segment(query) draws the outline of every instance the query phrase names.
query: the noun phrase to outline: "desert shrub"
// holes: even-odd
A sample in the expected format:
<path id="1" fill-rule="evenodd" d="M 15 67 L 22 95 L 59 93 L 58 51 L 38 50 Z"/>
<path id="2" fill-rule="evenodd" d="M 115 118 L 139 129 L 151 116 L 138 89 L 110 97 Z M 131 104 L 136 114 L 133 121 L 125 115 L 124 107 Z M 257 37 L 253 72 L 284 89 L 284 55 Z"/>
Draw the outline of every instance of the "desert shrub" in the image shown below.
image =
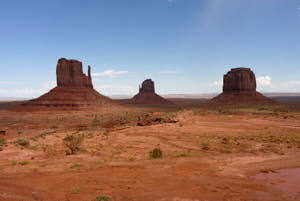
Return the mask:
<path id="1" fill-rule="evenodd" d="M 27 139 L 19 139 L 17 140 L 17 144 L 18 144 L 24 147 L 29 147 L 30 145 L 30 141 Z"/>
<path id="2" fill-rule="evenodd" d="M 0 147 L 0 151 L 3 151 L 3 149 L 4 148 Z"/>
<path id="3" fill-rule="evenodd" d="M 113 201 L 115 200 L 111 197 L 107 195 L 97 195 L 96 197 L 96 201 Z"/>
<path id="4" fill-rule="evenodd" d="M 68 149 L 67 154 L 75 154 L 80 150 L 80 146 L 82 145 L 84 138 L 84 136 L 82 135 L 68 135 L 63 139 L 63 143 L 69 150 Z"/>
<path id="5" fill-rule="evenodd" d="M 0 139 L 0 146 L 2 146 L 6 144 L 5 139 Z"/>
<path id="6" fill-rule="evenodd" d="M 150 159 L 162 158 L 163 157 L 162 150 L 159 148 L 155 148 L 150 152 L 149 157 L 150 155 Z"/>
<path id="7" fill-rule="evenodd" d="M 201 149 L 204 150 L 209 150 L 210 148 L 210 146 L 208 142 L 203 142 L 201 146 Z"/>
<path id="8" fill-rule="evenodd" d="M 28 165 L 29 163 L 29 161 L 25 160 L 24 161 L 20 161 L 19 164 L 20 165 L 25 166 L 23 165 Z"/>

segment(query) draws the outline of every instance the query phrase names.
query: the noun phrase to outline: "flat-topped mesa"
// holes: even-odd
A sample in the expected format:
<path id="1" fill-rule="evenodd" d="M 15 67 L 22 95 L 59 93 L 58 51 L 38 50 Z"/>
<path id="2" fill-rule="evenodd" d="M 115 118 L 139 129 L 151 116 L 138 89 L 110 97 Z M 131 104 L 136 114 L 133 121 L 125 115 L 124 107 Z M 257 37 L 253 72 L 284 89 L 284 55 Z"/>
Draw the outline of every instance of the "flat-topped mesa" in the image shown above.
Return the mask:
<path id="1" fill-rule="evenodd" d="M 255 75 L 251 70 L 250 68 L 232 68 L 225 76 L 224 74 L 223 85 L 223 92 L 225 93 L 238 92 L 244 92 L 246 91 L 251 92 L 255 92 L 256 90 L 256 80 Z"/>
<path id="2" fill-rule="evenodd" d="M 142 84 L 142 86 L 140 86 L 139 91 L 140 92 L 150 92 L 155 93 L 155 91 L 154 82 L 150 79 L 145 80 Z"/>
<path id="3" fill-rule="evenodd" d="M 91 68 L 92 67 L 88 66 L 88 75 L 87 77 L 83 72 L 82 67 L 82 62 L 75 60 L 70 60 L 63 58 L 62 58 L 58 60 L 56 71 L 57 79 L 57 86 L 65 86 L 84 87 L 93 88 L 93 86 L 91 76 Z"/>
<path id="4" fill-rule="evenodd" d="M 227 105 L 248 104 L 272 104 L 276 102 L 266 97 L 260 93 L 256 91 L 256 79 L 255 75 L 250 68 L 232 68 L 228 73 L 224 75 L 223 82 L 223 93 L 209 101 L 209 104 L 218 105 L 222 106 L 223 105 Z"/>

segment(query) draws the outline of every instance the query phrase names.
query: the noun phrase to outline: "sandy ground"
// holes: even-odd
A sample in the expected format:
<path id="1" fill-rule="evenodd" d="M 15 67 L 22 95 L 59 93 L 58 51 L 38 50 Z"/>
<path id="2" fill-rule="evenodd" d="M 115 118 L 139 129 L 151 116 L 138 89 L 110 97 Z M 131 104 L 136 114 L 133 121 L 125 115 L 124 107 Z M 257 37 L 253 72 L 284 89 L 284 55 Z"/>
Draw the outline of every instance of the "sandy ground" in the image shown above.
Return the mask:
<path id="1" fill-rule="evenodd" d="M 0 200 L 15 201 L 47 200 L 56 201 L 75 200 L 94 201 L 97 195 L 108 195 L 117 201 L 217 201 L 300 200 L 300 182 L 289 179 L 299 175 L 300 161 L 300 112 L 274 112 L 260 109 L 255 111 L 244 109 L 238 113 L 230 111 L 210 111 L 199 109 L 187 109 L 176 111 L 166 111 L 162 109 L 154 109 L 158 114 L 176 119 L 177 123 L 162 124 L 147 126 L 135 126 L 138 117 L 152 110 L 148 108 L 131 108 L 117 111 L 108 110 L 98 111 L 48 112 L 23 113 L 0 110 L 0 130 L 6 130 L 6 135 L 0 135 L 2 142 L 2 151 L 0 151 Z M 62 142 L 66 135 L 85 135 L 81 150 L 75 155 L 66 155 L 66 148 Z M 149 152 L 158 146 L 162 151 L 164 157 L 157 159 L 150 159 Z M 29 139 L 30 145 L 23 146 L 18 143 L 18 139 Z"/>

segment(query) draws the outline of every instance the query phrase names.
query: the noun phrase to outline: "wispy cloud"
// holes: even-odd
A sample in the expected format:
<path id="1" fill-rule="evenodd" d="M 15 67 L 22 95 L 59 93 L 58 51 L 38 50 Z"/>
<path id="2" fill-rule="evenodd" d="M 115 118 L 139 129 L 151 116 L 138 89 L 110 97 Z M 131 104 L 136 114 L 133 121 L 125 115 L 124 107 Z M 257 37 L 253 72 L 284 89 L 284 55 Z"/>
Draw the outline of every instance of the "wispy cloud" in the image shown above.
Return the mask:
<path id="1" fill-rule="evenodd" d="M 168 70 L 170 71 L 164 71 L 158 73 L 160 74 L 178 74 L 178 72 L 174 70 Z"/>
<path id="2" fill-rule="evenodd" d="M 0 85 L 14 85 L 15 83 L 16 82 L 4 81 L 0 81 Z"/>
<path id="3" fill-rule="evenodd" d="M 174 0 L 166 0 L 170 3 L 174 2 Z"/>
<path id="4" fill-rule="evenodd" d="M 47 82 L 43 83 L 43 86 L 48 89 L 54 88 L 56 86 L 56 82 L 54 81 L 50 81 L 52 82 Z"/>
<path id="5" fill-rule="evenodd" d="M 119 75 L 128 73 L 128 71 L 120 71 L 110 70 L 106 70 L 106 71 L 99 73 L 92 73 L 93 76 L 107 76 L 111 78 L 115 78 Z"/>
<path id="6" fill-rule="evenodd" d="M 300 6 L 297 8 L 299 12 L 299 16 L 300 14 Z"/>
<path id="7" fill-rule="evenodd" d="M 130 86 L 130 85 L 113 84 L 111 85 L 100 85 L 95 87 L 95 89 L 99 91 L 101 93 L 107 95 L 131 95 L 137 93 L 137 87 Z"/>
<path id="8" fill-rule="evenodd" d="M 50 82 L 45 82 L 40 84 L 35 87 L 25 87 L 17 85 L 12 88 L 10 86 L 10 89 L 4 88 L 0 89 L 0 97 L 9 97 L 28 98 L 34 98 L 39 96 L 43 94 L 48 92 L 48 91 L 56 86 L 56 82 L 52 81 L 48 81 Z M 15 85 L 15 83 L 12 84 Z"/>

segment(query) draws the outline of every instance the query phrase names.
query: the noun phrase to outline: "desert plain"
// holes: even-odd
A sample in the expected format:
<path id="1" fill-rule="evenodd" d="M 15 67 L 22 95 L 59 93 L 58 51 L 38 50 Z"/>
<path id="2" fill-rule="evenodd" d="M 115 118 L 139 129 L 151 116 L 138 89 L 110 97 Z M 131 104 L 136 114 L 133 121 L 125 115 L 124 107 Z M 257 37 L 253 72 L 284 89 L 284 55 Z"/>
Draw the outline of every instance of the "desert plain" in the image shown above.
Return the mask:
<path id="1" fill-rule="evenodd" d="M 103 200 L 132 201 L 215 201 L 300 200 L 299 176 L 300 160 L 300 104 L 240 105 L 221 107 L 209 105 L 201 101 L 173 100 L 173 105 L 129 105 L 125 103 L 105 108 L 95 108 L 75 110 L 52 109 L 48 110 L 18 110 L 13 107 L 0 109 L 0 200 L 14 201 L 49 200 L 61 201 L 68 200 L 82 200 L 86 201 Z M 77 152 L 72 155 L 63 140 L 68 136 L 81 136 L 82 142 L 78 144 Z M 155 149 L 161 153 L 157 155 L 150 154 Z"/>

